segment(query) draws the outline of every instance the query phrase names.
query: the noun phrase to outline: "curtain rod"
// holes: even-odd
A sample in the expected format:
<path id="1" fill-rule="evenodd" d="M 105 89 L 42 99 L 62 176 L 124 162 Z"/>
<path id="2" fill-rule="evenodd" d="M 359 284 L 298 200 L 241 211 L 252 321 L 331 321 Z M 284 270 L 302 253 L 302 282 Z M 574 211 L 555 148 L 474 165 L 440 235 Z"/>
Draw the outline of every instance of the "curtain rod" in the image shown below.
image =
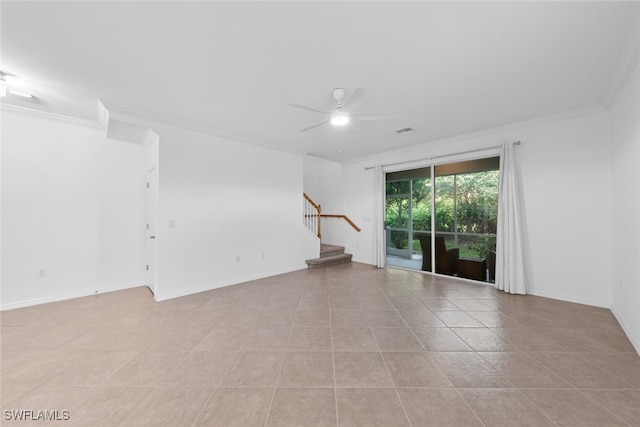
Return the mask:
<path id="1" fill-rule="evenodd" d="M 397 162 L 388 164 L 380 165 L 384 167 L 399 165 L 414 162 L 428 160 L 432 160 L 440 158 L 477 152 L 488 150 L 492 149 L 501 148 L 501 145 L 497 146 L 494 146 L 471 150 L 450 154 L 435 156 L 427 158 L 419 159 L 409 161 Z M 363 169 L 367 170 L 374 169 L 376 166 L 368 166 Z M 516 141 L 512 144 L 517 146 L 521 144 L 521 141 Z"/>

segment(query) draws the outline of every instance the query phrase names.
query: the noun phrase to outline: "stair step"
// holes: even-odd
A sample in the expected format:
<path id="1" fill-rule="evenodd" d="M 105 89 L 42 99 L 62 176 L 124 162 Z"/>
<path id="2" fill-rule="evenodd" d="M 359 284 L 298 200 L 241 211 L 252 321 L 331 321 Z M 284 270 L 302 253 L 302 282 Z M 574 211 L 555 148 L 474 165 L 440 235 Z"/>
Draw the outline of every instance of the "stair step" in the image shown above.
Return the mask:
<path id="1" fill-rule="evenodd" d="M 337 246 L 325 244 L 321 244 L 320 255 L 321 258 L 329 257 L 341 254 L 345 254 L 344 253 L 345 248 L 341 246 Z"/>
<path id="2" fill-rule="evenodd" d="M 351 262 L 352 254 L 341 253 L 336 255 L 326 256 L 314 259 L 307 260 L 306 263 L 310 269 L 317 268 L 322 268 L 339 264 Z"/>

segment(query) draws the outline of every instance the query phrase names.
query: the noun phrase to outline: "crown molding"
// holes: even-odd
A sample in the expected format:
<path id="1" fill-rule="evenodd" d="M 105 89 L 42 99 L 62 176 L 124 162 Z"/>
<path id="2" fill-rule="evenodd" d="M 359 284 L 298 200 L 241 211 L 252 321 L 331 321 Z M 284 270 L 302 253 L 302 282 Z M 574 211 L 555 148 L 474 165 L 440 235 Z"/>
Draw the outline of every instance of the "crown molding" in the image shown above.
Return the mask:
<path id="1" fill-rule="evenodd" d="M 591 114 L 598 112 L 605 112 L 607 111 L 601 104 L 592 106 L 536 118 L 505 125 L 488 129 L 464 134 L 448 138 L 439 139 L 425 142 L 416 145 L 384 152 L 343 162 L 344 166 L 357 163 L 374 161 L 383 157 L 387 157 L 406 154 L 414 152 L 422 152 L 426 149 L 461 142 L 486 136 L 494 135 L 508 131 L 534 125 L 538 125 L 564 119 Z"/>
<path id="2" fill-rule="evenodd" d="M 109 117 L 109 112 L 102 103 L 98 101 L 98 116 L 96 120 L 90 120 L 41 110 L 37 109 L 14 105 L 0 102 L 0 111 L 6 111 L 15 112 L 23 114 L 27 114 L 38 117 L 82 126 L 106 130 Z"/>
<path id="3" fill-rule="evenodd" d="M 637 65 L 640 59 L 640 14 L 638 14 L 635 20 L 619 60 L 617 64 L 612 78 L 601 100 L 601 104 L 610 110 L 615 104 L 620 94 L 624 88 Z"/>
<path id="4" fill-rule="evenodd" d="M 272 150 L 277 151 L 300 155 L 306 154 L 302 151 L 291 149 L 286 149 L 269 143 L 269 141 L 259 139 L 245 135 L 209 126 L 194 122 L 143 110 L 138 109 L 124 105 L 101 100 L 101 102 L 109 112 L 116 115 L 121 114 L 131 118 L 141 119 L 152 123 L 156 123 L 160 125 L 166 125 L 219 137 Z M 150 129 L 157 132 L 151 124 Z"/>

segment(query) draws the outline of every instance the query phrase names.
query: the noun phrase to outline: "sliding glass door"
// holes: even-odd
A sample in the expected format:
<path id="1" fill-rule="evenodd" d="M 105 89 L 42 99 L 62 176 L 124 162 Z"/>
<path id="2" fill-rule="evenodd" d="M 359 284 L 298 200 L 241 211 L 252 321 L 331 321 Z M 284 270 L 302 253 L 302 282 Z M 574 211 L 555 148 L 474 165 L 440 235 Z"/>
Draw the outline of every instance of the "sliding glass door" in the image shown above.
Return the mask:
<path id="1" fill-rule="evenodd" d="M 499 157 L 436 165 L 426 168 L 390 173 L 386 174 L 387 264 L 484 281 L 494 280 L 498 190 Z M 431 234 L 432 226 L 436 232 Z"/>
<path id="2" fill-rule="evenodd" d="M 387 255 L 395 262 L 392 264 L 410 268 L 421 269 L 422 251 L 420 245 L 420 236 L 431 230 L 431 189 L 430 168 L 425 168 L 395 173 L 389 173 L 386 177 L 386 227 Z"/>

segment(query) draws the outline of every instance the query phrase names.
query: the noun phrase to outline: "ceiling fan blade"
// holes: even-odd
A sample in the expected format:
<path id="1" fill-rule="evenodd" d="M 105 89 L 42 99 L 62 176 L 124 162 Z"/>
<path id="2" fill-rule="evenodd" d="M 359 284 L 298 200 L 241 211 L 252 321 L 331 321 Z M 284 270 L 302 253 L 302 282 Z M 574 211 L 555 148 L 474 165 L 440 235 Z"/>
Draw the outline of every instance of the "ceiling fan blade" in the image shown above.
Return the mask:
<path id="1" fill-rule="evenodd" d="M 293 107 L 309 111 L 324 114 L 331 114 L 330 112 L 318 110 L 313 108 L 302 105 L 289 103 L 286 105 Z"/>
<path id="2" fill-rule="evenodd" d="M 316 124 L 309 127 L 305 128 L 299 131 L 301 132 L 305 132 L 312 129 L 320 126 L 326 123 L 331 119 L 328 118 Z"/>
<path id="3" fill-rule="evenodd" d="M 366 94 L 366 89 L 362 87 L 359 87 L 355 89 L 355 91 L 351 95 L 348 100 L 345 101 L 343 105 L 345 109 L 349 109 L 353 107 L 359 103 Z"/>
<path id="4" fill-rule="evenodd" d="M 394 116 L 394 114 L 392 113 L 367 112 L 362 112 L 360 113 L 350 113 L 350 117 L 352 117 L 358 119 L 367 121 L 370 120 L 375 120 L 389 118 Z"/>

